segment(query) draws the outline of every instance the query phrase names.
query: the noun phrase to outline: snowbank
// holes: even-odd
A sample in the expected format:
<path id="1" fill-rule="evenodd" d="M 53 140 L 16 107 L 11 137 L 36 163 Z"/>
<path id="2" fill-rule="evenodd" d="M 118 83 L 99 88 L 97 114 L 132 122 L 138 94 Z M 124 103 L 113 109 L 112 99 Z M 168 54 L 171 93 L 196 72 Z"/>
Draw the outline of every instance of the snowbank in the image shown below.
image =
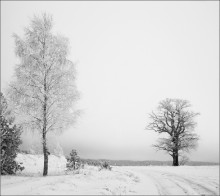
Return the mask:
<path id="1" fill-rule="evenodd" d="M 25 168 L 22 172 L 18 173 L 24 175 L 42 175 L 43 171 L 44 158 L 43 155 L 24 154 L 18 154 L 15 161 L 24 163 L 21 165 L 25 167 Z M 66 167 L 67 160 L 66 159 L 64 156 L 61 156 L 49 155 L 48 160 L 48 175 L 53 175 L 64 174 Z"/>

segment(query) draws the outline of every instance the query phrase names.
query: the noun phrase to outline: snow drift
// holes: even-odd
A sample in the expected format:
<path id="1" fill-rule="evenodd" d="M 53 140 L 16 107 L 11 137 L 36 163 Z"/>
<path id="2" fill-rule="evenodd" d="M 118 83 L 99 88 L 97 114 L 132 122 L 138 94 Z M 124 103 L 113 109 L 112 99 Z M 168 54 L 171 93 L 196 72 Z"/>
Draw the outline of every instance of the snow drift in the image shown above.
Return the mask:
<path id="1" fill-rule="evenodd" d="M 42 175 L 43 173 L 43 169 L 44 159 L 43 155 L 24 154 L 19 153 L 16 158 L 16 161 L 22 163 L 22 167 L 23 166 L 26 168 L 21 172 L 19 172 L 19 174 L 26 175 Z M 66 165 L 67 161 L 65 157 L 63 156 L 61 156 L 49 155 L 48 160 L 48 175 L 53 175 L 64 174 L 64 173 L 66 169 Z"/>

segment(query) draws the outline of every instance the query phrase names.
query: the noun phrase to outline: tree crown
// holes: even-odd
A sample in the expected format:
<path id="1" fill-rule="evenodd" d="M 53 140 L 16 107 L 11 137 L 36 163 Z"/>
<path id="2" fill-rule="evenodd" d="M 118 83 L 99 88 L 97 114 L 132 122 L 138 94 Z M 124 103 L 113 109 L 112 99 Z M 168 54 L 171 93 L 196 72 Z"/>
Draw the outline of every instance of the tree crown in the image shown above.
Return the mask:
<path id="1" fill-rule="evenodd" d="M 20 38 L 18 35 L 14 34 L 15 42 L 15 52 L 21 62 L 16 66 L 15 75 L 16 80 L 11 82 L 8 92 L 9 97 L 20 117 L 18 120 L 23 126 L 33 130 L 42 130 L 43 124 L 46 122 L 46 131 L 56 130 L 61 131 L 65 128 L 74 123 L 76 116 L 76 112 L 74 112 L 73 107 L 74 102 L 78 99 L 78 92 L 75 85 L 75 69 L 74 65 L 67 57 L 69 48 L 68 43 L 68 39 L 62 36 L 56 36 L 52 34 L 53 21 L 51 16 L 44 14 L 40 17 L 34 16 L 29 26 L 25 29 L 25 34 L 24 38 Z M 46 121 L 44 118 L 42 114 L 45 106 L 46 108 Z"/>

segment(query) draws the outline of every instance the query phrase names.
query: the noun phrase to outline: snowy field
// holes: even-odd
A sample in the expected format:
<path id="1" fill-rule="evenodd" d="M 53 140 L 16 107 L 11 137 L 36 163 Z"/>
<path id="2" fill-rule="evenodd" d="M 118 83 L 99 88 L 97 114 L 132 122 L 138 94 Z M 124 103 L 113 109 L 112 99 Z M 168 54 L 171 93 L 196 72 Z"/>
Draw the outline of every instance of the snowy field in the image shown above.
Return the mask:
<path id="1" fill-rule="evenodd" d="M 99 171 L 98 167 L 88 166 L 74 173 L 69 173 L 65 172 L 66 159 L 63 156 L 59 157 L 51 155 L 49 157 L 49 174 L 46 178 L 42 176 L 43 160 L 43 155 L 25 155 L 19 154 L 17 160 L 22 162 L 26 169 L 16 176 L 1 176 L 1 195 L 84 195 L 165 195 L 219 195 L 219 166 L 181 166 L 177 167 L 165 166 L 138 166 L 134 167 L 130 166 L 124 167 L 113 167 L 112 171 L 104 170 Z"/>

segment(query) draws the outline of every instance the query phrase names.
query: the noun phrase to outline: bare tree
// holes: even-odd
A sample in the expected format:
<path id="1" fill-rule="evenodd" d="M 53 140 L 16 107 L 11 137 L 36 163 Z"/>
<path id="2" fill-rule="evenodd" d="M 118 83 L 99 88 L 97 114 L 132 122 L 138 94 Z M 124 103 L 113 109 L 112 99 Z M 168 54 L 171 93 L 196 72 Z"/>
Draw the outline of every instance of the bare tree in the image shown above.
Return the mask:
<path id="1" fill-rule="evenodd" d="M 78 95 L 75 85 L 75 72 L 74 65 L 71 61 L 67 59 L 68 51 L 68 39 L 61 36 L 56 36 L 51 33 L 53 22 L 52 17 L 44 13 L 40 17 L 34 16 L 29 26 L 24 29 L 25 35 L 23 39 L 16 35 L 14 35 L 15 41 L 15 53 L 20 59 L 20 64 L 16 65 L 15 76 L 15 80 L 10 85 L 8 92 L 8 96 L 16 109 L 20 122 L 24 128 L 41 131 L 42 139 L 44 162 L 43 175 L 46 176 L 48 172 L 48 161 L 47 134 L 50 131 L 61 131 L 75 122 L 76 113 L 73 109 L 73 105 L 78 96 Z"/>
<path id="2" fill-rule="evenodd" d="M 200 113 L 195 113 L 188 110 L 191 105 L 188 101 L 179 99 L 165 99 L 159 103 L 157 113 L 156 115 L 153 111 L 150 115 L 151 122 L 148 125 L 146 129 L 155 131 L 161 134 L 166 134 L 167 137 L 159 138 L 157 144 L 153 145 L 157 150 L 163 150 L 173 157 L 173 166 L 179 166 L 178 156 L 179 158 L 179 153 L 184 152 L 189 152 L 190 149 L 195 149 L 197 145 L 198 138 L 197 134 L 194 133 L 194 129 L 196 125 L 195 118 Z"/>
<path id="3" fill-rule="evenodd" d="M 187 156 L 183 154 L 184 155 L 180 155 L 180 165 L 184 165 L 190 161 L 188 157 Z"/>

